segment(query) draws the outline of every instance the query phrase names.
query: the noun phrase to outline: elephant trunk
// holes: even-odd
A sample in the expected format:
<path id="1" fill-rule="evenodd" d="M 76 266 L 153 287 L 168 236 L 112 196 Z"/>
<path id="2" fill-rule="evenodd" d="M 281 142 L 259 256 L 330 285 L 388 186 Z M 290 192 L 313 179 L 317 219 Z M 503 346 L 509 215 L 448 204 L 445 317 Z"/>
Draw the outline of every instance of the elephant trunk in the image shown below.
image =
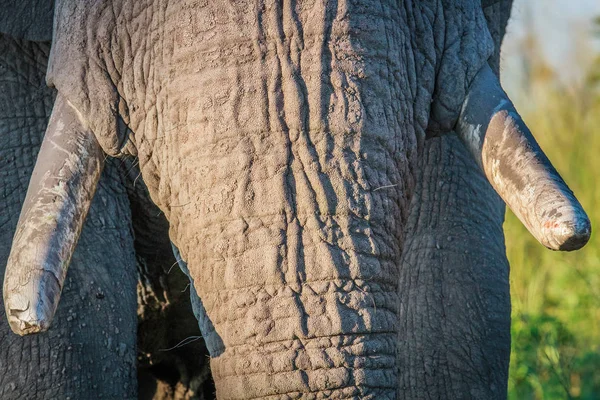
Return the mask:
<path id="1" fill-rule="evenodd" d="M 197 260 L 202 258 L 202 262 L 190 263 L 192 305 L 211 356 L 211 368 L 218 397 L 224 399 L 259 398 L 299 398 L 302 394 L 311 393 L 316 397 L 347 398 L 395 398 L 397 390 L 397 329 L 398 320 L 397 267 L 393 261 L 383 260 L 325 243 L 320 237 L 321 231 L 309 222 L 290 221 L 285 234 L 285 222 L 271 222 L 272 228 L 256 219 L 237 229 L 232 222 L 228 229 L 219 229 L 217 246 L 230 246 L 224 251 L 225 259 L 215 259 L 207 256 L 211 243 L 203 240 L 192 252 L 188 248 L 186 259 Z M 236 234 L 244 229 L 256 231 L 254 236 Z M 241 255 L 232 255 L 236 248 L 241 250 Z M 356 267 L 355 271 L 348 270 L 346 264 Z"/>
<path id="2" fill-rule="evenodd" d="M 346 135 L 339 124 L 321 125 L 309 130 L 264 129 L 252 135 L 240 130 L 229 147 L 220 136 L 201 126 L 189 125 L 178 133 L 201 132 L 195 141 L 182 142 L 178 149 L 183 154 L 195 154 L 183 163 L 174 164 L 169 181 L 182 183 L 170 187 L 165 213 L 169 216 L 171 237 L 187 262 L 197 296 L 192 297 L 202 333 L 212 357 L 211 366 L 218 397 L 224 399 L 257 398 L 299 398 L 310 393 L 316 398 L 396 398 L 398 381 L 397 360 L 399 316 L 398 263 L 404 238 L 402 228 L 407 209 L 410 184 L 406 158 L 395 158 L 379 145 L 377 134 L 384 135 L 383 129 L 376 129 L 367 121 L 363 130 Z M 291 126 L 300 125 L 292 118 L 303 114 L 292 111 L 288 97 L 285 113 Z M 303 109 L 318 113 L 322 107 L 312 106 Z M 276 102 L 278 97 L 264 95 L 261 99 Z M 326 143 L 336 152 L 328 157 Z M 317 90 L 310 91 L 317 99 L 321 96 Z"/>
<path id="3" fill-rule="evenodd" d="M 584 246 L 590 238 L 591 228 L 589 220 L 581 205 L 543 152 L 500 85 L 499 81 L 487 64 L 475 77 L 464 103 L 457 125 L 457 132 L 470 151 L 495 190 L 538 241 L 545 246 L 553 250 L 575 250 Z"/>
<path id="4" fill-rule="evenodd" d="M 4 300 L 7 316 L 12 330 L 19 335 L 24 335 L 48 330 L 57 306 L 69 263 L 77 242 L 103 167 L 104 155 L 94 136 L 82 120 L 78 112 L 59 94 L 56 101 L 33 173 L 16 231 L 6 270 L 4 284 Z"/>
<path id="5" fill-rule="evenodd" d="M 222 347 L 212 352 L 211 369 L 215 382 L 218 397 L 224 399 L 293 397 L 308 393 L 334 398 L 394 398 L 397 388 L 395 315 L 395 296 L 387 295 L 376 284 L 364 282 L 358 284 L 349 279 L 315 285 L 306 285 L 299 290 L 291 287 L 267 288 L 243 299 L 226 299 L 220 305 L 230 313 L 226 321 L 216 321 L 212 331 L 203 325 L 203 333 L 210 347 L 214 347 L 216 334 Z M 255 302 L 248 304 L 238 304 L 244 301 Z"/>

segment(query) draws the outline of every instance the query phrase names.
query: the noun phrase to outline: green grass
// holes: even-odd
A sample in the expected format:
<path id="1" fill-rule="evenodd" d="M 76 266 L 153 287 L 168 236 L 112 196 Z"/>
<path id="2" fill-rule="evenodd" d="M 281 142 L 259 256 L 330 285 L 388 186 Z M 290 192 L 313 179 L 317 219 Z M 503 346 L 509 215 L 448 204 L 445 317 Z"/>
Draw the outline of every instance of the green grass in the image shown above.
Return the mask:
<path id="1" fill-rule="evenodd" d="M 509 386 L 509 398 L 514 400 L 529 399 L 600 399 L 600 238 L 597 232 L 600 228 L 600 100 L 589 87 L 575 92 L 553 87 L 539 85 L 527 96 L 521 96 L 517 106 L 543 149 L 584 206 L 591 220 L 593 232 L 590 242 L 580 251 L 568 253 L 553 252 L 544 248 L 530 235 L 511 212 L 507 211 L 505 227 L 507 251 L 511 266 L 512 328 L 512 347 Z"/>

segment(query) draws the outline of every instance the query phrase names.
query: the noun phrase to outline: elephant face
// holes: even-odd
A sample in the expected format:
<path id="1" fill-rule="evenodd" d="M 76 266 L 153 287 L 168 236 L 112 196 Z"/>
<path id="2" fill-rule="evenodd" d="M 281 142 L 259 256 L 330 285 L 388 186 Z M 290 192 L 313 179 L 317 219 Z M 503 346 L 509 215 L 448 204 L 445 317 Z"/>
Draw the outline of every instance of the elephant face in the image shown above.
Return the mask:
<path id="1" fill-rule="evenodd" d="M 89 205 L 89 190 L 82 190 L 90 169 L 84 166 L 99 146 L 109 155 L 136 155 L 151 196 L 170 221 L 170 236 L 184 256 L 201 302 L 197 308 L 200 324 L 213 358 L 212 367 L 219 395 L 225 398 L 260 397 L 311 392 L 335 397 L 394 398 L 398 392 L 399 314 L 399 265 L 418 152 L 425 138 L 456 128 L 495 187 L 516 195 L 507 197 L 520 211 L 534 183 L 520 184 L 510 168 L 493 169 L 512 148 L 536 179 L 553 200 L 523 219 L 543 239 L 568 223 L 561 245 L 576 237 L 579 246 L 589 234 L 589 223 L 541 153 L 486 65 L 494 48 L 479 1 L 443 1 L 388 4 L 348 2 L 236 3 L 186 2 L 171 4 L 126 1 L 58 2 L 48 80 L 60 92 L 49 132 L 55 146 L 82 148 L 77 163 L 57 163 L 58 168 L 69 167 L 63 178 L 39 176 L 31 181 L 37 187 L 71 186 L 59 203 Z M 69 251 L 64 239 L 55 240 L 56 225 L 48 225 L 35 233 L 49 251 Z M 14 260 L 40 260 L 21 241 L 14 246 Z M 64 232 L 79 230 L 82 211 L 65 217 Z M 44 299 L 43 319 L 50 316 L 58 298 L 55 292 Z M 566 218 L 539 230 L 560 207 Z M 4 283 L 16 294 L 19 272 Z M 49 268 L 63 272 L 62 259 L 54 257 Z M 490 127 L 494 143 L 483 141 Z M 48 194 L 40 194 L 41 203 L 48 204 Z"/>

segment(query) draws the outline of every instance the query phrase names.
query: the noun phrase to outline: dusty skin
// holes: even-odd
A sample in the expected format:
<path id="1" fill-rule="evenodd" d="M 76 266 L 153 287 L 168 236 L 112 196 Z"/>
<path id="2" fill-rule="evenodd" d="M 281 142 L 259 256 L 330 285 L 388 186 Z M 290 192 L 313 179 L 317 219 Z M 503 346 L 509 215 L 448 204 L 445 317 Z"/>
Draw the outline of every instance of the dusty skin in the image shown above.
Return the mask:
<path id="1" fill-rule="evenodd" d="M 480 71 L 486 68 L 495 46 L 479 1 L 447 1 L 415 3 L 288 3 L 278 4 L 187 2 L 172 4 L 158 2 L 100 1 L 90 4 L 57 1 L 48 80 L 82 118 L 108 156 L 136 155 L 151 196 L 170 222 L 170 236 L 184 258 L 197 295 L 191 299 L 211 358 L 211 366 L 219 398 L 397 398 L 413 384 L 400 378 L 399 366 L 412 355 L 399 351 L 410 336 L 400 334 L 405 321 L 400 264 L 418 160 L 426 139 L 453 129 Z M 489 386 L 492 397 L 502 397 L 505 389 Z"/>

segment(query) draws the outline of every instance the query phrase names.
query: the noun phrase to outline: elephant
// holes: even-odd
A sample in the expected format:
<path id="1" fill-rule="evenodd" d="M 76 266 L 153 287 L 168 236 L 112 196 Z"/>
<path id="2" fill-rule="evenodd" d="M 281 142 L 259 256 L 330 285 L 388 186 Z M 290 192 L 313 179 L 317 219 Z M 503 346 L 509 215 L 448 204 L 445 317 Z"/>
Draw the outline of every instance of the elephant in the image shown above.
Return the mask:
<path id="1" fill-rule="evenodd" d="M 290 397 L 419 398 L 432 393 L 450 398 L 505 397 L 510 308 L 502 232 L 503 205 L 482 177 L 486 177 L 546 247 L 569 250 L 583 246 L 589 237 L 590 225 L 577 202 L 540 151 L 491 77 L 488 64 L 503 34 L 491 35 L 481 5 L 490 19 L 508 17 L 510 2 L 447 1 L 385 3 L 377 10 L 357 2 L 258 4 L 249 1 L 226 4 L 192 1 L 173 4 L 121 1 L 96 1 L 84 5 L 58 1 L 47 79 L 59 91 L 36 169 L 58 171 L 58 176 L 33 172 L 29 192 L 54 196 L 50 202 L 27 196 L 7 268 L 4 297 L 12 329 L 22 335 L 47 330 L 57 304 L 66 268 L 106 156 L 137 157 L 149 194 L 169 222 L 170 237 L 188 264 L 194 310 L 211 356 L 212 370 L 219 398 Z M 531 179 L 506 168 L 493 169 L 505 159 L 508 144 Z M 52 150 L 58 147 L 77 155 L 71 164 Z M 49 255 L 42 261 L 29 243 L 37 242 Z M 524 187 L 551 193 L 532 200 Z M 452 136 L 424 140 L 456 129 L 463 142 Z M 468 313 L 445 300 L 465 302 Z M 495 96 L 491 115 L 485 92 Z M 490 248 L 473 247 L 472 237 Z M 524 205 L 531 201 L 536 207 L 529 213 Z"/>
<path id="2" fill-rule="evenodd" d="M 194 343 L 181 350 L 159 351 L 171 347 L 183 338 L 199 334 L 185 289 L 188 281 L 177 269 L 167 272 L 175 261 L 170 249 L 167 223 L 150 201 L 143 183 L 134 181 L 140 171 L 131 160 L 107 160 L 107 162 L 76 251 L 73 256 L 69 276 L 63 290 L 64 303 L 58 311 L 56 328 L 42 334 L 20 338 L 12 334 L 7 323 L 0 323 L 0 337 L 3 344 L 0 353 L 0 399 L 43 398 L 137 398 L 138 388 L 141 398 L 177 396 L 183 398 L 190 393 L 212 392 L 203 342 Z M 43 6 L 53 3 L 41 2 L 37 11 L 24 17 L 4 20 L 9 13 L 0 12 L 0 184 L 4 194 L 0 201 L 3 228 L 0 238 L 0 262 L 3 274 L 27 186 L 55 98 L 55 91 L 45 86 L 45 76 L 50 47 L 52 12 Z M 179 328 L 174 333 L 165 328 L 176 320 Z M 21 20 L 34 21 L 30 27 L 21 24 L 7 25 Z M 2 307 L 0 321 L 7 321 Z M 11 16 L 20 15 L 18 8 Z"/>

